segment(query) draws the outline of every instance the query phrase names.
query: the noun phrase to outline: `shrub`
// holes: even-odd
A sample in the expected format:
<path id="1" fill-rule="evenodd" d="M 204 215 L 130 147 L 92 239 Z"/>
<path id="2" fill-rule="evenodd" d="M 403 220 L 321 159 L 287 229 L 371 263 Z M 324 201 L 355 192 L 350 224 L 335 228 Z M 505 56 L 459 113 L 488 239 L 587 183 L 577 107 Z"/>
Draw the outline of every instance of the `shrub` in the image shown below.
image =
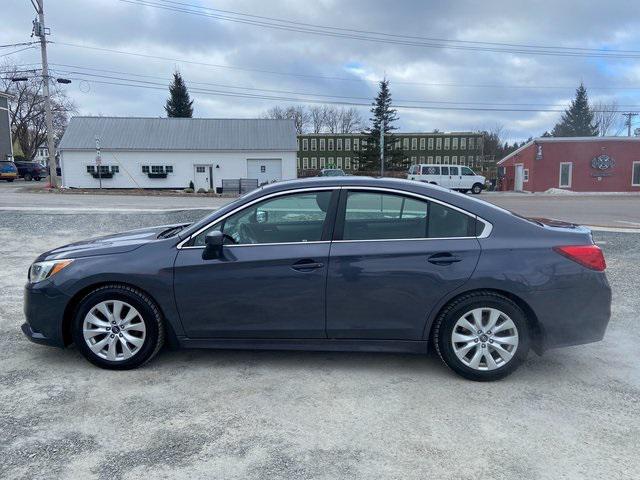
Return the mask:
<path id="1" fill-rule="evenodd" d="M 189 185 L 189 189 L 194 190 L 195 190 L 195 187 L 193 181 L 190 181 Z"/>
<path id="2" fill-rule="evenodd" d="M 197 193 L 207 193 L 207 191 L 203 188 L 199 188 L 201 189 L 198 189 Z"/>
<path id="3" fill-rule="evenodd" d="M 194 193 L 194 189 L 192 188 L 186 188 L 185 190 L 184 188 L 184 193 Z"/>

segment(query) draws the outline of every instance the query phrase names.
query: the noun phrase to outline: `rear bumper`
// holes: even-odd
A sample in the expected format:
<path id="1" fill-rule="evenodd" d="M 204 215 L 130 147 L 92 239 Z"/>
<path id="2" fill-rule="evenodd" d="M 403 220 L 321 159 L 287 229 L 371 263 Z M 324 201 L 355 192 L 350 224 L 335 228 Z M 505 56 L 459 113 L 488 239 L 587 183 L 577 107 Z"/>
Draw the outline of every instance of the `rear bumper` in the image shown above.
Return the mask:
<path id="1" fill-rule="evenodd" d="M 65 343 L 63 335 L 63 321 L 65 309 L 70 298 L 45 280 L 42 284 L 26 284 L 24 291 L 24 311 L 26 322 L 21 328 L 27 338 L 35 343 L 59 347 L 64 347 Z"/>
<path id="2" fill-rule="evenodd" d="M 0 173 L 0 180 L 15 179 L 18 177 L 17 173 Z"/>
<path id="3" fill-rule="evenodd" d="M 542 333 L 540 348 L 544 350 L 555 348 L 596 342 L 603 339 L 611 316 L 611 290 L 604 274 L 594 275 L 588 286 L 577 288 L 560 289 L 541 293 L 535 297 L 532 307 L 537 314 Z"/>

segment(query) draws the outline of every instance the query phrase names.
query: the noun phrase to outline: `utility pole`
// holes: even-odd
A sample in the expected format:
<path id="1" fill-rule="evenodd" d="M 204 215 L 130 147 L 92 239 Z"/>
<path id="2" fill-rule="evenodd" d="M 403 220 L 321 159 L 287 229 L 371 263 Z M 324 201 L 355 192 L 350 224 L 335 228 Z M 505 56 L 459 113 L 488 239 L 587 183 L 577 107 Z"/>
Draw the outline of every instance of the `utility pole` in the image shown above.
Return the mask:
<path id="1" fill-rule="evenodd" d="M 100 140 L 98 136 L 95 136 L 96 152 L 96 160 L 95 160 L 98 176 L 99 182 L 99 186 L 100 190 L 102 188 L 101 167 L 101 151 Z"/>
<path id="2" fill-rule="evenodd" d="M 380 151 L 381 173 L 381 177 L 384 177 L 384 147 L 385 149 L 384 137 L 385 123 L 383 118 L 381 123 L 380 130 Z"/>
<path id="3" fill-rule="evenodd" d="M 55 145 L 53 129 L 53 124 L 50 95 L 49 87 L 50 79 L 48 67 L 47 50 L 47 43 L 46 39 L 47 31 L 45 25 L 43 2 L 45 0 L 30 0 L 36 10 L 38 17 L 33 23 L 33 34 L 40 38 L 42 69 L 43 92 L 45 107 L 45 122 L 47 133 L 48 167 L 51 187 L 56 188 L 58 187 L 57 171 L 55 153 Z"/>
<path id="4" fill-rule="evenodd" d="M 632 117 L 639 115 L 637 112 L 626 112 L 628 113 L 624 113 L 620 114 L 627 117 L 625 124 L 627 126 L 628 130 L 628 137 L 631 137 L 631 135 Z"/>

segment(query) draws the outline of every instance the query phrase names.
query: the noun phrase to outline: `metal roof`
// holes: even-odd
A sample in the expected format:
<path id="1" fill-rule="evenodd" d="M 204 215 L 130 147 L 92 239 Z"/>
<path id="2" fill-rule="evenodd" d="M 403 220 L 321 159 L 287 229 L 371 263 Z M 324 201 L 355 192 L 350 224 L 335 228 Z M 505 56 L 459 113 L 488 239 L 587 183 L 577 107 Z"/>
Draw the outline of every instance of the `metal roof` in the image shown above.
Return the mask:
<path id="1" fill-rule="evenodd" d="M 100 140 L 101 149 L 108 150 L 217 151 L 243 150 L 297 151 L 294 120 L 251 119 L 166 118 L 114 117 L 88 117 L 78 116 L 71 119 L 60 143 L 59 150 L 95 150 L 97 136 Z"/>

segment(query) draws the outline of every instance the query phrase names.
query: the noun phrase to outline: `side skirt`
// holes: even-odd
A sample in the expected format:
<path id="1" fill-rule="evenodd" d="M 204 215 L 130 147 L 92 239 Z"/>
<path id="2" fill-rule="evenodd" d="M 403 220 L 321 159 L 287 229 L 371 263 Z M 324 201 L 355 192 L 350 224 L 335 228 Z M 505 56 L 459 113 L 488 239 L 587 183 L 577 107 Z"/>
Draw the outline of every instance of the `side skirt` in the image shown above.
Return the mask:
<path id="1" fill-rule="evenodd" d="M 253 350 L 292 350 L 356 352 L 383 352 L 427 354 L 429 341 L 383 340 L 336 339 L 237 339 L 233 338 L 197 339 L 182 337 L 178 339 L 181 348 L 226 349 Z"/>

